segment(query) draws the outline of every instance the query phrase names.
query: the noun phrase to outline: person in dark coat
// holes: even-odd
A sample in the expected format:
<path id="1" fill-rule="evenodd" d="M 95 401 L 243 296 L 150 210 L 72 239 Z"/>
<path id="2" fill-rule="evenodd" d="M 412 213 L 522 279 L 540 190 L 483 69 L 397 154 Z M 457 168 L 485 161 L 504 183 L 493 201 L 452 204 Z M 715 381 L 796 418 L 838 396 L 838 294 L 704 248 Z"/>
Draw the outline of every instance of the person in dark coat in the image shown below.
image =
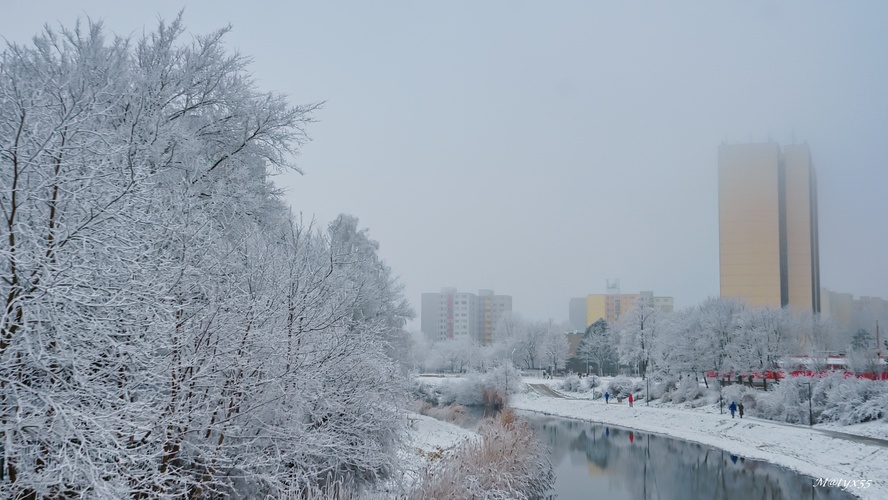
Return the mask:
<path id="1" fill-rule="evenodd" d="M 741 401 L 741 403 L 738 406 L 739 417 L 742 419 L 744 414 L 744 406 Z"/>
<path id="2" fill-rule="evenodd" d="M 609 399 L 610 397 L 609 392 L 605 392 L 604 397 L 606 401 L 606 405 L 607 404 L 609 403 Z"/>
<path id="3" fill-rule="evenodd" d="M 732 418 L 734 418 L 737 407 L 736 403 L 732 401 L 732 402 L 729 407 L 729 408 Z"/>

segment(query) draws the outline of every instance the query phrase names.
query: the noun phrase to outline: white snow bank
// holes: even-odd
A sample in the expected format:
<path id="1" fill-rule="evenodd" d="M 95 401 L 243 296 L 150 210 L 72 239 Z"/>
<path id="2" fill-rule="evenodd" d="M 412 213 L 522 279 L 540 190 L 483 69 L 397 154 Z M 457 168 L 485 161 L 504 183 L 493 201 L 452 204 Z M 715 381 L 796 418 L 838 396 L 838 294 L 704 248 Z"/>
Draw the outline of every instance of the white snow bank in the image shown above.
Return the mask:
<path id="1" fill-rule="evenodd" d="M 413 413 L 409 415 L 410 424 L 407 430 L 406 448 L 402 450 L 402 458 L 406 464 L 406 473 L 410 478 L 414 478 L 427 467 L 431 460 L 440 459 L 457 446 L 468 440 L 479 439 L 480 437 L 477 433 L 447 422 L 442 421 L 423 415 Z"/>
<path id="2" fill-rule="evenodd" d="M 380 500 L 392 498 L 401 498 L 413 485 L 433 460 L 438 460 L 448 455 L 454 448 L 468 440 L 480 439 L 479 434 L 453 424 L 416 413 L 409 413 L 404 445 L 398 454 L 404 466 L 403 476 L 399 478 L 393 478 L 371 487 L 370 491 L 362 492 L 361 497 L 367 500 Z"/>

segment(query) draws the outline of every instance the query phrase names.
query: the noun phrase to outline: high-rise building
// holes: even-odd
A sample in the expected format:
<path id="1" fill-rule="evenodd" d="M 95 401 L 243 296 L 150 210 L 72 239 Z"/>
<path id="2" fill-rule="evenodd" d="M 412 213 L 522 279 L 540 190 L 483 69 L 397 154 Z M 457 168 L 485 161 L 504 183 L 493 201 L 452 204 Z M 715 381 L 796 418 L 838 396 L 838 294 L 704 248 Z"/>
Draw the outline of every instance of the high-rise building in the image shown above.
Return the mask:
<path id="1" fill-rule="evenodd" d="M 782 148 L 775 142 L 750 144 L 722 145 L 719 149 L 719 214 L 720 296 L 744 299 L 752 306 L 791 307 L 800 310 L 820 312 L 820 298 L 816 178 L 808 145 L 789 145 Z"/>
<path id="2" fill-rule="evenodd" d="M 493 338 L 493 331 L 498 321 L 507 313 L 512 312 L 512 297 L 504 295 L 495 295 L 493 290 L 480 290 L 478 295 L 470 293 L 459 292 L 454 288 L 442 288 L 440 293 L 423 293 L 421 299 L 421 331 L 435 340 L 470 340 L 482 345 L 491 345 Z"/>

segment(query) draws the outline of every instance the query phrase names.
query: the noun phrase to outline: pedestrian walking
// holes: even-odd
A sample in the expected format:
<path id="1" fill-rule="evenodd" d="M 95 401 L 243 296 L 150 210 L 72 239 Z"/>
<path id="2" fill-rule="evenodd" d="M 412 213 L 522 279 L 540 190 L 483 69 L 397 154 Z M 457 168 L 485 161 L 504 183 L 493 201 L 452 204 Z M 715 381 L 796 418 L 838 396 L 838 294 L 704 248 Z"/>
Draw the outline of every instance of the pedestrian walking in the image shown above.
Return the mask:
<path id="1" fill-rule="evenodd" d="M 604 397 L 606 401 L 606 404 L 609 404 L 609 399 L 610 397 L 609 392 L 605 392 Z"/>
<path id="2" fill-rule="evenodd" d="M 633 400 L 633 395 L 630 393 L 628 397 L 629 408 L 630 407 L 632 407 L 634 399 Z"/>
<path id="3" fill-rule="evenodd" d="M 738 406 L 739 416 L 742 420 L 744 413 L 744 406 L 741 401 L 741 403 Z"/>
<path id="4" fill-rule="evenodd" d="M 734 418 L 737 407 L 736 403 L 732 401 L 732 402 L 729 407 L 729 408 L 732 418 Z"/>

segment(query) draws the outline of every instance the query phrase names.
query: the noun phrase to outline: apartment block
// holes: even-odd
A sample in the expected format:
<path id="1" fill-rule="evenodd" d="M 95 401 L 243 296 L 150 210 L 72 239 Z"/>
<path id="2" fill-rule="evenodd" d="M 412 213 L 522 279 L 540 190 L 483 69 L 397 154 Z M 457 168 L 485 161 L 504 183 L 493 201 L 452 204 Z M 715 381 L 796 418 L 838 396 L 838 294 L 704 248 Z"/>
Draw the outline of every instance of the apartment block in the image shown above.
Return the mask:
<path id="1" fill-rule="evenodd" d="M 490 345 L 493 340 L 493 332 L 498 321 L 506 314 L 512 312 L 512 297 L 505 295 L 496 295 L 493 290 L 481 289 L 478 294 L 459 292 L 454 288 L 442 288 L 440 293 L 423 293 L 421 299 L 421 331 L 434 340 L 469 340 L 482 345 Z"/>

